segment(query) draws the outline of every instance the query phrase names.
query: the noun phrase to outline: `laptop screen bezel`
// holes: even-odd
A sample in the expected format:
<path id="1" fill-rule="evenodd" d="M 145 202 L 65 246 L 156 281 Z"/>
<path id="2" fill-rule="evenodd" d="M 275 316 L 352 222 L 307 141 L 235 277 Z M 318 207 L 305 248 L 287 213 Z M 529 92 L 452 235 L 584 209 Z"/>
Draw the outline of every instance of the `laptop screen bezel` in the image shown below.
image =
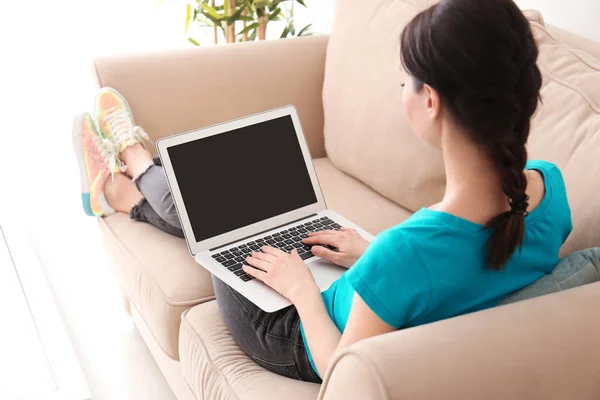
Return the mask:
<path id="1" fill-rule="evenodd" d="M 318 180 L 297 112 L 293 105 L 227 122 L 161 139 L 156 144 L 173 197 L 174 201 L 189 249 L 192 255 L 237 241 L 277 227 L 322 211 L 326 210 L 326 204 Z M 294 128 L 303 156 L 304 161 L 310 178 L 317 202 L 216 236 L 197 242 L 188 215 L 167 149 L 174 146 L 219 134 L 248 126 L 256 124 L 285 116 L 291 116 Z M 210 188 L 206 187 L 206 196 L 210 195 Z"/>

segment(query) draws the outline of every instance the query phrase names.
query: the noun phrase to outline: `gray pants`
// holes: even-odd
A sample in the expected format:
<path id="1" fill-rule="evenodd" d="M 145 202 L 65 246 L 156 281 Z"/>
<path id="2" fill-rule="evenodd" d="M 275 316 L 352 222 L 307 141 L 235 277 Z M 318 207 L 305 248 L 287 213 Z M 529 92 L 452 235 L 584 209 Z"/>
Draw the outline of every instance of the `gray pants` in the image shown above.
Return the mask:
<path id="1" fill-rule="evenodd" d="M 293 305 L 272 313 L 267 313 L 213 275 L 212 280 L 219 309 L 225 323 L 237 344 L 254 362 L 275 373 L 298 380 L 321 383 L 321 380 L 311 367 L 299 328 L 300 320 L 297 310 Z M 130 217 L 135 220 L 149 223 L 167 233 L 183 238 L 183 233 L 168 184 L 158 156 L 153 165 L 146 172 L 136 179 L 136 185 L 145 198 L 131 209 Z"/>

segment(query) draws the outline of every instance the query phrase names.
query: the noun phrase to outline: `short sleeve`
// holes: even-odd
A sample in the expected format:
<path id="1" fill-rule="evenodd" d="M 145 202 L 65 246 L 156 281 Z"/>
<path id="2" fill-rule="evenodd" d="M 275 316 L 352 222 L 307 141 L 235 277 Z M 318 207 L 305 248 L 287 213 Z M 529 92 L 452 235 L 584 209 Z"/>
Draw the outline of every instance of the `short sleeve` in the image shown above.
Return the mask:
<path id="1" fill-rule="evenodd" d="M 556 214 L 555 222 L 562 221 L 563 223 L 562 236 L 562 243 L 565 242 L 572 231 L 573 227 L 570 207 L 569 204 L 565 182 L 561 170 L 554 164 L 546 161 L 538 160 L 528 161 L 528 168 L 542 171 L 545 179 L 550 181 L 545 183 L 547 188 L 549 184 L 552 191 L 552 195 L 554 206 L 553 212 Z"/>
<path id="2" fill-rule="evenodd" d="M 561 216 L 564 223 L 562 242 L 564 244 L 569 236 L 573 229 L 571 210 L 569 205 L 566 187 L 562 173 L 558 167 L 554 166 L 552 173 L 553 185 L 554 194 L 558 201 Z"/>
<path id="3" fill-rule="evenodd" d="M 376 315 L 389 325 L 397 329 L 410 326 L 412 321 L 427 312 L 431 299 L 431 286 L 428 274 L 405 233 L 401 228 L 396 227 L 377 236 L 367 249 L 363 255 L 346 274 L 346 278 L 355 291 Z"/>

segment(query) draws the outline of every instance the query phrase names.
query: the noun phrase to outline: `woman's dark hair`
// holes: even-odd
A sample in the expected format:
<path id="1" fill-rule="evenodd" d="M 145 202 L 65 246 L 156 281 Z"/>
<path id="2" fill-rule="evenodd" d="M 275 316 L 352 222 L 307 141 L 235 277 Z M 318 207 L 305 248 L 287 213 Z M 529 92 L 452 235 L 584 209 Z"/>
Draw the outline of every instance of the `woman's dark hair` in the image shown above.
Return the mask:
<path id="1" fill-rule="evenodd" d="M 403 67 L 414 79 L 417 91 L 426 83 L 438 92 L 444 105 L 455 120 L 486 153 L 497 169 L 511 209 L 491 219 L 485 226 L 493 231 L 487 245 L 487 267 L 500 271 L 523 241 L 528 200 L 526 193 L 527 180 L 524 173 L 527 157 L 526 144 L 530 129 L 530 118 L 536 110 L 542 79 L 536 63 L 538 51 L 527 20 L 512 0 L 444 0 L 419 14 L 405 27 L 401 37 L 401 56 Z"/>

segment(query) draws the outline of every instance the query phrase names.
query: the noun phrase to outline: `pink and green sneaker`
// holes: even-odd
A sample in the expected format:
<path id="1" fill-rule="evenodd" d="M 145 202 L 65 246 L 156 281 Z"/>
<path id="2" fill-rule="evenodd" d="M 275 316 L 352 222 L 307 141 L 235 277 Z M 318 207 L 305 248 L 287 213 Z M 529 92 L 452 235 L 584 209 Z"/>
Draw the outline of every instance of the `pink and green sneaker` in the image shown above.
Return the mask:
<path id="1" fill-rule="evenodd" d="M 102 135 L 111 140 L 117 144 L 119 153 L 126 149 L 127 147 L 150 140 L 150 138 L 142 128 L 136 125 L 133 116 L 131 109 L 123 96 L 117 91 L 109 87 L 106 87 L 99 90 L 96 96 L 94 107 L 94 117 Z"/>
<path id="2" fill-rule="evenodd" d="M 116 211 L 108 204 L 104 196 L 104 186 L 107 179 L 114 173 L 120 171 L 117 147 L 113 142 L 99 134 L 92 118 L 88 113 L 82 113 L 75 117 L 73 128 L 73 140 L 76 156 L 79 163 L 83 209 L 87 215 L 100 217 L 112 214 Z"/>

